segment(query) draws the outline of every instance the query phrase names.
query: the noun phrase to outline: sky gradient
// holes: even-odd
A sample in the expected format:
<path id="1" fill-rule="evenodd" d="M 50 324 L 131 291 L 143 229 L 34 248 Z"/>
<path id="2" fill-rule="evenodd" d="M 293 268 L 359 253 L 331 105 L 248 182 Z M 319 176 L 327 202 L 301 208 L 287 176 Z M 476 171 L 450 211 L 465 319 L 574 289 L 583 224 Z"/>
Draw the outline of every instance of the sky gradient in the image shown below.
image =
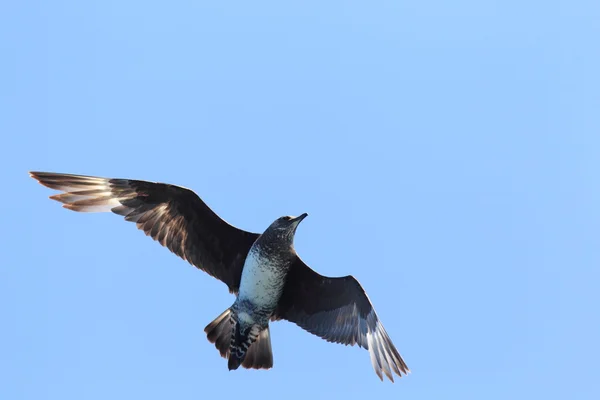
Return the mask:
<path id="1" fill-rule="evenodd" d="M 263 399 L 380 398 L 399 399 L 600 399 L 599 237 L 600 101 L 600 4 L 596 1 L 307 1 L 301 2 L 87 1 L 5 2 L 0 5 L 0 115 L 3 228 L 0 232 L 0 399 L 206 399 L 248 395 Z M 314 269 L 328 276 L 354 275 L 364 286 L 390 336 L 413 372 L 393 384 L 378 381 L 365 350 L 330 344 L 285 321 L 271 325 L 275 367 L 269 371 L 227 371 L 227 363 L 205 337 L 203 328 L 235 300 L 221 283 L 185 263 L 114 214 L 74 214 L 46 198 L 53 193 L 28 177 L 29 169 L 168 182 L 192 188 L 222 217 L 240 228 L 260 232 L 280 215 L 310 213 L 296 233 L 296 250 Z"/>

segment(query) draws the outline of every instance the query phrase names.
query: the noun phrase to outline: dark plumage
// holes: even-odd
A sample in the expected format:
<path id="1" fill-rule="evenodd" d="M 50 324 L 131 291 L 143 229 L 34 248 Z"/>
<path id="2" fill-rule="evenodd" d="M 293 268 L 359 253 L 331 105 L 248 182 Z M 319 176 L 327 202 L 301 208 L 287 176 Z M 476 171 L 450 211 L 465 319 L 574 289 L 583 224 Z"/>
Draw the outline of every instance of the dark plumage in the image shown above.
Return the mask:
<path id="1" fill-rule="evenodd" d="M 62 203 L 64 208 L 80 212 L 111 212 L 124 216 L 126 221 L 135 222 L 138 228 L 180 257 L 226 284 L 230 292 L 236 294 L 236 302 L 204 328 L 208 339 L 228 361 L 228 369 L 237 369 L 240 365 L 246 368 L 267 369 L 273 366 L 269 321 L 285 319 L 330 342 L 359 346 L 369 350 L 374 370 L 382 380 L 384 374 L 393 382 L 393 374 L 400 376 L 410 371 L 390 339 L 360 283 L 352 276 L 333 278 L 323 276 L 314 271 L 301 260 L 294 250 L 293 239 L 297 226 L 306 215 L 277 218 L 262 235 L 241 230 L 220 219 L 192 190 L 173 185 L 126 179 L 114 179 L 77 175 L 40 172 L 30 172 L 31 176 L 43 185 L 64 192 L 50 197 Z"/>

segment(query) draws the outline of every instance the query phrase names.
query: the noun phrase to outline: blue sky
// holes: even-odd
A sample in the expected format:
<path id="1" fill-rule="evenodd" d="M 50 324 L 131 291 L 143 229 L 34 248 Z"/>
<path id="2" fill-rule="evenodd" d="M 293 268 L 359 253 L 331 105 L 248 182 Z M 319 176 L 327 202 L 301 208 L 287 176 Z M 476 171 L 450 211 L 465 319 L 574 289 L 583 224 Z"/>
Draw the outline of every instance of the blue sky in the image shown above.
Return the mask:
<path id="1" fill-rule="evenodd" d="M 229 2 L 67 1 L 4 2 L 0 7 L 0 116 L 3 228 L 0 232 L 0 399 L 192 399 L 253 394 L 265 399 L 347 398 L 460 399 L 599 399 L 599 234 L 600 100 L 599 3 L 590 1 L 379 1 Z M 203 333 L 203 327 L 233 302 L 224 285 L 185 263 L 120 219 L 110 214 L 76 215 L 46 198 L 53 193 L 28 178 L 29 169 L 170 182 L 192 188 L 220 215 L 241 228 L 260 232 L 279 215 L 310 213 L 297 232 L 296 249 L 311 266 L 325 275 L 356 275 L 368 292 L 385 326 L 413 373 L 394 384 L 378 381 L 365 350 L 330 344 L 284 321 L 272 326 L 275 368 L 269 371 L 230 371 Z"/>

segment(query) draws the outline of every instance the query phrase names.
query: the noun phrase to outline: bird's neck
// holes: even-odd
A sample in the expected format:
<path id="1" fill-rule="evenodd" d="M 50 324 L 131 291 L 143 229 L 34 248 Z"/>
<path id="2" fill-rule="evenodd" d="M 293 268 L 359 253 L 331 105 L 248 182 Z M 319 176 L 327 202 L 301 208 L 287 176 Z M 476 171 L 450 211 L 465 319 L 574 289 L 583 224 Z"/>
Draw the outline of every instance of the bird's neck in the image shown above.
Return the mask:
<path id="1" fill-rule="evenodd" d="M 253 245 L 251 251 L 258 253 L 262 257 L 284 259 L 291 258 L 296 255 L 293 244 L 293 238 L 283 236 L 279 236 L 271 233 L 267 235 L 265 234 L 261 235 Z"/>

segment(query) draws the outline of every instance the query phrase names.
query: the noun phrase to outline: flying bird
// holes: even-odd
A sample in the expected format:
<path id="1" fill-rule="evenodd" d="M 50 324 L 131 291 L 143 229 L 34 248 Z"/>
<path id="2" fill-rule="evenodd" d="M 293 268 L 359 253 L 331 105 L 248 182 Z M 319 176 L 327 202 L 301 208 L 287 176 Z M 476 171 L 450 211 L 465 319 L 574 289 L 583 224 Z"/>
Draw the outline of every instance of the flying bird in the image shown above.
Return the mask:
<path id="1" fill-rule="evenodd" d="M 49 197 L 62 203 L 64 208 L 79 212 L 110 212 L 123 216 L 146 234 L 192 265 L 225 283 L 236 298 L 232 305 L 206 326 L 205 331 L 208 339 L 228 361 L 229 371 L 240 368 L 269 369 L 274 365 L 269 326 L 270 321 L 286 320 L 296 324 L 305 330 L 330 342 L 359 346 L 369 351 L 373 368 L 382 381 L 384 375 L 393 382 L 393 375 L 407 374 L 409 369 L 386 332 L 361 284 L 353 276 L 331 277 L 320 275 L 303 262 L 294 249 L 294 238 L 298 225 L 308 214 L 295 217 L 285 216 L 278 218 L 261 234 L 248 232 L 230 225 L 209 208 L 197 194 L 186 188 L 169 184 L 127 179 L 115 179 L 69 174 L 41 172 L 30 172 L 31 176 L 44 186 L 63 192 Z"/>

